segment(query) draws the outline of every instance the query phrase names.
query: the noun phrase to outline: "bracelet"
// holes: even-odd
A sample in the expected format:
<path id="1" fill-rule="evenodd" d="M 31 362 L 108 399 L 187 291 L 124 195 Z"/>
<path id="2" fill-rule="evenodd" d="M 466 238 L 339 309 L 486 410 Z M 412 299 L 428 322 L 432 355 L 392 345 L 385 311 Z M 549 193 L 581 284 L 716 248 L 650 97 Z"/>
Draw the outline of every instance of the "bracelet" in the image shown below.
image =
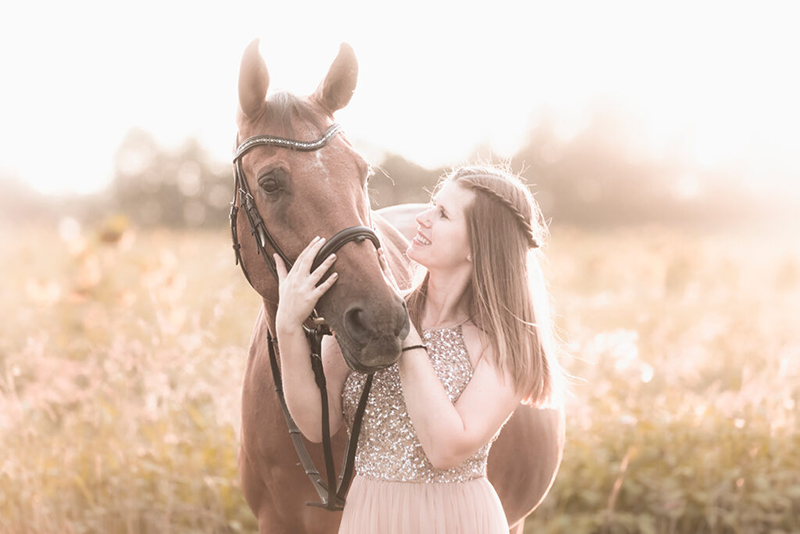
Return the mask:
<path id="1" fill-rule="evenodd" d="M 402 348 L 401 352 L 404 352 L 416 349 L 422 349 L 426 351 L 427 353 L 427 349 L 425 346 L 420 344 L 421 345 L 414 345 L 403 348 Z"/>

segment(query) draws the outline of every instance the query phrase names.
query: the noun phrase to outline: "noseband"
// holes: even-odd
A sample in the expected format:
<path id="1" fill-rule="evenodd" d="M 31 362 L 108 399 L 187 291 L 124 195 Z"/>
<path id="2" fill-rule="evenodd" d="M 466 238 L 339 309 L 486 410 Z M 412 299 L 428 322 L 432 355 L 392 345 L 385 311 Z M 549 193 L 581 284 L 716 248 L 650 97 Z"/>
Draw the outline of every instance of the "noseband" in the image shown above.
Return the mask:
<path id="1" fill-rule="evenodd" d="M 311 362 L 322 403 L 322 434 L 327 476 L 327 483 L 323 482 L 306 449 L 299 429 L 289 413 L 282 388 L 282 382 L 276 356 L 277 339 L 267 330 L 270 361 L 274 384 L 289 431 L 292 440 L 301 463 L 320 497 L 321 502 L 308 502 L 307 505 L 318 506 L 330 510 L 342 510 L 345 502 L 345 497 L 352 478 L 355 452 L 362 419 L 372 381 L 372 374 L 368 375 L 356 413 L 350 439 L 346 445 L 342 472 L 337 486 L 331 443 L 326 383 L 321 358 L 321 344 L 323 336 L 331 334 L 330 327 L 314 308 L 310 317 L 313 327 L 303 325 L 311 350 Z M 234 196 L 231 202 L 230 221 L 235 259 L 249 283 L 256 289 L 242 260 L 237 225 L 238 209 L 243 208 L 256 244 L 257 254 L 261 256 L 275 279 L 279 280 L 276 264 L 271 254 L 266 251 L 267 244 L 278 254 L 289 270 L 293 263 L 280 248 L 268 230 L 259 212 L 245 176 L 242 164 L 243 157 L 249 150 L 259 146 L 271 146 L 303 152 L 313 152 L 325 147 L 330 140 L 341 131 L 341 127 L 334 122 L 321 137 L 314 141 L 307 142 L 266 135 L 249 137 L 239 145 L 233 157 L 234 173 Z M 330 238 L 320 250 L 312 263 L 311 271 L 315 269 L 330 255 L 351 241 L 363 242 L 367 238 L 378 248 L 382 245 L 374 229 L 364 226 L 353 226 L 339 231 Z"/>

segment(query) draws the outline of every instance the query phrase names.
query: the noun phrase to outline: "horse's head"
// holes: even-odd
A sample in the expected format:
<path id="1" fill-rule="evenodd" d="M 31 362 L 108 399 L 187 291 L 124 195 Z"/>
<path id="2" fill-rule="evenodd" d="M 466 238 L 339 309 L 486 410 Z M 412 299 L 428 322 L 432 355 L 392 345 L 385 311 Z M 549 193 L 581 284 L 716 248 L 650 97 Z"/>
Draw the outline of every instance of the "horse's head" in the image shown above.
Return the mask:
<path id="1" fill-rule="evenodd" d="M 330 238 L 340 230 L 358 226 L 371 227 L 371 215 L 367 189 L 369 166 L 342 134 L 331 136 L 321 148 L 312 150 L 298 149 L 267 143 L 254 146 L 241 155 L 239 169 L 267 233 L 290 261 L 294 261 L 306 245 L 316 236 Z M 384 282 L 374 244 L 369 239 L 349 241 L 338 250 L 334 268 L 339 274 L 338 280 L 315 307 L 334 332 L 346 362 L 351 368 L 362 371 L 372 371 L 391 365 L 399 356 L 402 339 L 407 335 L 409 325 L 404 303 Z M 284 92 L 267 97 L 269 74 L 258 49 L 258 41 L 253 41 L 243 55 L 239 78 L 238 143 L 254 136 L 269 136 L 306 142 L 322 139 L 333 123 L 333 113 L 347 105 L 356 86 L 357 64 L 352 48 L 343 44 L 327 75 L 314 94 L 301 98 Z M 238 195 L 239 208 L 232 223 L 240 245 L 241 260 L 251 284 L 266 301 L 276 303 L 278 298 L 277 281 L 259 251 L 258 238 L 270 258 L 275 251 L 263 232 L 252 230 L 242 199 L 247 195 Z"/>

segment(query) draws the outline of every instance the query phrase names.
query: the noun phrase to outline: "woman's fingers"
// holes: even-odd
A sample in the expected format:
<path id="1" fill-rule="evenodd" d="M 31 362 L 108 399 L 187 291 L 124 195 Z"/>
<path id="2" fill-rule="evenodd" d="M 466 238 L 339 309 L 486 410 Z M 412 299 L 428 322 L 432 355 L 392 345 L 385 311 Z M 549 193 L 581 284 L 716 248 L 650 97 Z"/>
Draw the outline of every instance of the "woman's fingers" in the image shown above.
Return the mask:
<path id="1" fill-rule="evenodd" d="M 335 254 L 330 254 L 314 272 L 310 272 L 311 265 L 326 240 L 318 237 L 313 240 L 301 253 L 290 269 L 287 269 L 287 265 L 278 255 L 274 255 L 279 281 L 280 302 L 279 307 L 287 321 L 296 322 L 303 322 L 312 311 L 319 298 L 336 282 L 338 275 L 334 272 L 318 286 L 316 285 L 330 269 L 337 258 Z"/>
<path id="2" fill-rule="evenodd" d="M 278 255 L 274 255 L 280 284 L 282 284 L 288 279 L 299 288 L 304 288 L 313 289 L 331 267 L 336 259 L 336 254 L 331 254 L 311 273 L 310 268 L 321 247 L 324 243 L 326 239 L 317 237 L 302 251 L 292 266 L 291 270 L 286 269 L 286 265 Z"/>
<path id="3" fill-rule="evenodd" d="M 336 260 L 336 254 L 331 254 L 311 273 L 310 277 L 310 281 L 315 284 L 319 281 L 330 268 Z"/>
<path id="4" fill-rule="evenodd" d="M 276 268 L 278 274 L 279 282 L 283 282 L 286 277 L 288 273 L 287 269 L 281 257 L 277 254 L 272 254 L 275 262 Z"/>
<path id="5" fill-rule="evenodd" d="M 317 300 L 337 281 L 338 277 L 338 273 L 334 272 L 327 279 L 314 289 L 314 296 Z"/>
<path id="6" fill-rule="evenodd" d="M 326 240 L 317 236 L 309 244 L 299 255 L 295 263 L 298 267 L 303 269 L 303 272 L 310 272 L 311 265 L 324 244 Z"/>

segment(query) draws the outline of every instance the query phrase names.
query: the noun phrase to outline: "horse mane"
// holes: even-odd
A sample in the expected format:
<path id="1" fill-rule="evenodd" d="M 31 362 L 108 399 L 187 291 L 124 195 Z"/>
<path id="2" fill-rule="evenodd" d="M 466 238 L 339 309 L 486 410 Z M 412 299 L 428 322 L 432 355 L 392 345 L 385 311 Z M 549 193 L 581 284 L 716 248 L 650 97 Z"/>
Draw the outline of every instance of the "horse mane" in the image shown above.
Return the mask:
<path id="1" fill-rule="evenodd" d="M 269 96 L 267 103 L 270 122 L 282 129 L 282 135 L 291 138 L 295 138 L 294 126 L 297 122 L 312 125 L 317 131 L 315 137 L 321 136 L 327 127 L 324 121 L 325 117 L 317 110 L 313 106 L 310 102 L 291 93 L 285 92 L 277 92 Z"/>

